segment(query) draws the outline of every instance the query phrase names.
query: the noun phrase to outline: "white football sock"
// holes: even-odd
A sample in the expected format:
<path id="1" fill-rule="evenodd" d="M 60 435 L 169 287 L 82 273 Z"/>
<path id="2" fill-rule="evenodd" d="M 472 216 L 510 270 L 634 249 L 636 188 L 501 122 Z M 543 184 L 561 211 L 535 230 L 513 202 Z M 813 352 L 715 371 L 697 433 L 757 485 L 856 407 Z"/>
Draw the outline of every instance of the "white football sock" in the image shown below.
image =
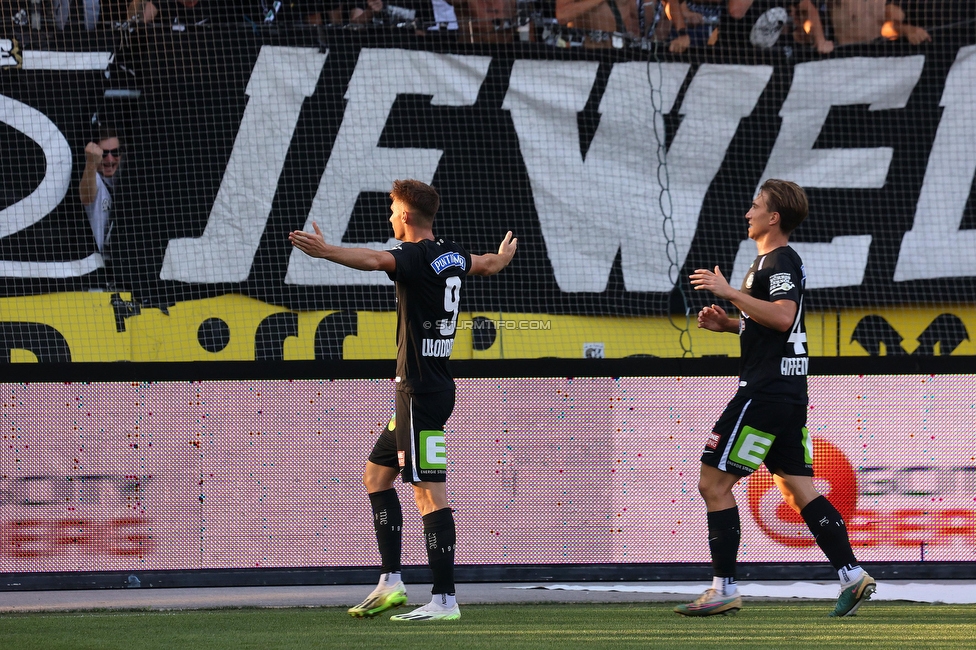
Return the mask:
<path id="1" fill-rule="evenodd" d="M 838 575 L 843 587 L 847 586 L 859 580 L 864 575 L 864 570 L 859 566 L 847 565 L 838 570 Z"/>
<path id="2" fill-rule="evenodd" d="M 446 609 L 453 608 L 457 603 L 455 594 L 433 594 L 432 596 L 431 603 L 439 607 Z"/>
<path id="3" fill-rule="evenodd" d="M 379 581 L 379 586 L 384 587 L 390 586 L 395 584 L 401 581 L 401 572 L 391 572 L 387 573 L 381 574 Z"/>
<path id="4" fill-rule="evenodd" d="M 737 585 L 735 578 L 727 577 L 719 577 L 713 577 L 712 588 L 718 593 L 723 596 L 728 596 L 737 592 Z"/>

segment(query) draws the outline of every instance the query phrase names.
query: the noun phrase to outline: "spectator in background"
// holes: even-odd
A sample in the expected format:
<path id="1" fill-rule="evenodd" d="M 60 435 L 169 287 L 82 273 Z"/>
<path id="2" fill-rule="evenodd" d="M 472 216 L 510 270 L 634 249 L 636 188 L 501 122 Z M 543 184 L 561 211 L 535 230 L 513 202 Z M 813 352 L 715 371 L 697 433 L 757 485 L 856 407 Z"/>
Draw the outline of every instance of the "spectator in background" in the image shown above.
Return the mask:
<path id="1" fill-rule="evenodd" d="M 829 15 L 836 45 L 845 45 L 870 42 L 882 37 L 892 40 L 904 38 L 914 45 L 931 40 L 929 33 L 925 29 L 906 23 L 903 9 L 896 3 L 885 0 L 828 0 Z"/>
<path id="2" fill-rule="evenodd" d="M 741 53 L 757 49 L 766 50 L 776 47 L 810 44 L 821 54 L 831 53 L 835 43 L 826 39 L 824 27 L 818 10 L 811 0 L 728 0 L 727 9 L 720 24 L 718 42 L 725 49 Z"/>
<path id="3" fill-rule="evenodd" d="M 283 0 L 279 4 L 272 0 L 253 0 L 249 4 L 247 14 L 250 20 L 257 22 L 280 23 L 295 23 L 319 26 L 324 25 L 342 25 L 349 22 L 348 15 L 351 10 L 351 3 L 347 0 Z"/>
<path id="4" fill-rule="evenodd" d="M 796 44 L 811 46 L 822 54 L 828 54 L 834 50 L 834 40 L 827 40 L 825 32 L 824 20 L 819 7 L 810 0 L 804 0 L 791 7 L 791 19 L 793 26 L 793 39 Z"/>
<path id="5" fill-rule="evenodd" d="M 135 19 L 146 24 L 157 23 L 167 23 L 172 25 L 174 31 L 183 31 L 186 25 L 200 25 L 218 22 L 226 22 L 243 15 L 243 10 L 232 0 L 131 0 L 127 8 L 126 17 L 130 20 Z"/>
<path id="6" fill-rule="evenodd" d="M 63 30 L 69 22 L 72 0 L 52 0 L 52 9 L 55 23 L 58 29 Z M 83 0 L 84 24 L 86 30 L 94 30 L 97 25 L 100 13 L 100 0 Z"/>
<path id="7" fill-rule="evenodd" d="M 110 245 L 113 228 L 111 213 L 122 153 L 119 137 L 112 128 L 101 128 L 95 141 L 89 142 L 85 148 L 85 157 L 86 161 L 79 188 L 80 199 L 84 207 L 98 251 L 103 257 L 110 282 L 113 274 Z"/>
<path id="8" fill-rule="evenodd" d="M 386 0 L 353 0 L 351 4 L 345 4 L 341 11 L 341 24 L 366 25 L 376 24 L 381 25 L 394 25 L 401 21 L 403 17 L 410 14 L 401 12 L 401 7 L 397 5 L 390 9 Z"/>
<path id="9" fill-rule="evenodd" d="M 132 0 L 127 7 L 126 15 L 127 19 L 145 23 L 148 24 L 154 22 L 160 14 L 159 6 L 155 2 L 163 3 L 163 0 Z"/>
<path id="10" fill-rule="evenodd" d="M 706 18 L 701 12 L 697 11 L 686 2 L 681 2 L 658 0 L 650 0 L 642 5 L 645 29 L 645 38 L 661 43 L 668 42 L 668 52 L 680 54 L 692 46 L 701 46 L 707 44 L 710 31 L 706 26 Z M 701 6 L 702 10 L 707 12 L 708 8 Z"/>
<path id="11" fill-rule="evenodd" d="M 427 29 L 429 31 L 445 33 L 449 33 L 453 36 L 457 36 L 458 24 L 457 13 L 454 6 L 446 0 L 431 0 L 435 25 Z"/>
<path id="12" fill-rule="evenodd" d="M 517 0 L 453 0 L 452 4 L 457 15 L 458 29 L 457 38 L 460 42 L 481 43 L 512 43 L 518 26 Z"/>
<path id="13" fill-rule="evenodd" d="M 307 0 L 309 1 L 286 3 L 278 13 L 278 20 L 294 20 L 297 15 L 307 24 L 318 25 L 367 25 L 412 26 L 416 28 L 418 35 L 423 35 L 424 30 L 430 27 L 436 20 L 432 2 L 428 0 Z"/>
<path id="14" fill-rule="evenodd" d="M 724 8 L 724 0 L 702 0 L 682 3 L 683 16 L 688 29 L 691 47 L 699 47 L 707 45 L 714 45 L 718 36 L 718 27 Z"/>
<path id="15" fill-rule="evenodd" d="M 351 21 L 348 16 L 347 5 L 343 0 L 310 0 L 299 4 L 298 8 L 307 24 L 316 25 L 341 25 Z M 370 0 L 375 4 L 382 8 L 382 0 Z"/>
<path id="16" fill-rule="evenodd" d="M 374 9 L 375 3 L 371 5 L 367 3 L 367 11 L 371 12 L 373 24 L 380 24 L 404 28 L 413 28 L 418 36 L 426 35 L 426 30 L 436 23 L 432 0 L 383 0 L 381 10 Z"/>
<path id="17" fill-rule="evenodd" d="M 636 2 L 629 0 L 556 0 L 555 11 L 557 22 L 571 30 L 571 39 L 582 38 L 582 47 L 593 48 L 624 47 L 626 38 L 635 39 L 639 38 L 640 26 Z"/>
<path id="18" fill-rule="evenodd" d="M 83 0 L 79 3 L 74 0 L 51 0 L 51 7 L 55 24 L 58 29 L 64 30 L 71 21 L 72 7 L 80 4 L 85 29 L 90 31 L 96 29 L 100 22 L 110 25 L 114 22 L 120 22 L 126 20 L 130 15 L 127 11 L 126 1 L 135 4 L 132 0 Z"/>

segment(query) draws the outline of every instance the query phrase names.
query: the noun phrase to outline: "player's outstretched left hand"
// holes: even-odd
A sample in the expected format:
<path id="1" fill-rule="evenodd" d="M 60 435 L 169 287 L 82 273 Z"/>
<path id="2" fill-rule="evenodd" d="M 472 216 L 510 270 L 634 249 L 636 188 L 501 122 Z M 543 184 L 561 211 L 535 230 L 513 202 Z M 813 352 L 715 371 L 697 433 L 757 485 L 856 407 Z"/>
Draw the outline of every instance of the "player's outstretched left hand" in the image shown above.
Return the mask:
<path id="1" fill-rule="evenodd" d="M 512 231 L 508 231 L 500 245 L 498 251 L 498 255 L 503 257 L 510 261 L 513 257 L 517 249 L 518 239 L 513 237 Z"/>
<path id="2" fill-rule="evenodd" d="M 314 233 L 310 233 L 298 230 L 294 231 L 289 234 L 289 239 L 293 246 L 312 257 L 324 257 L 328 247 L 320 230 L 316 222 L 312 222 Z"/>
<path id="3" fill-rule="evenodd" d="M 713 272 L 706 269 L 697 269 L 689 276 L 691 283 L 696 290 L 706 290 L 711 292 L 719 298 L 728 299 L 732 298 L 735 293 L 721 272 L 719 267 L 715 266 Z"/>

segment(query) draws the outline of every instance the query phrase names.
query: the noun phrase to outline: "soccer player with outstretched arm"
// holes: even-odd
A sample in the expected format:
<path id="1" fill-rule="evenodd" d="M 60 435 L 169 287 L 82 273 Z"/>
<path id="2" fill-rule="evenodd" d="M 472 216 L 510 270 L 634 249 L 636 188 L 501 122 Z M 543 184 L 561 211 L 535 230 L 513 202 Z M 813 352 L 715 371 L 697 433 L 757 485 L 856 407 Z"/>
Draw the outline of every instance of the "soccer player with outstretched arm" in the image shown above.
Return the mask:
<path id="1" fill-rule="evenodd" d="M 416 610 L 390 617 L 396 621 L 458 620 L 460 613 L 455 597 L 454 566 L 456 531 L 445 484 L 447 463 L 443 430 L 455 404 L 455 385 L 447 365 L 453 347 L 462 289 L 467 275 L 494 275 L 510 264 L 518 244 L 508 231 L 495 254 L 471 255 L 458 243 L 434 236 L 432 228 L 441 199 L 434 188 L 417 180 L 396 180 L 393 185 L 390 222 L 399 245 L 390 250 L 342 247 L 325 242 L 317 225 L 313 223 L 314 233 L 295 231 L 288 236 L 292 244 L 304 253 L 363 271 L 384 271 L 395 284 L 397 319 L 396 413 L 372 449 L 363 475 L 370 502 L 382 565 L 379 583 L 363 602 L 348 610 L 353 617 L 372 617 L 408 602 L 401 576 L 402 510 L 394 484 L 397 476 L 413 486 L 415 501 L 421 515 L 429 565 L 433 574 L 432 601 Z"/>

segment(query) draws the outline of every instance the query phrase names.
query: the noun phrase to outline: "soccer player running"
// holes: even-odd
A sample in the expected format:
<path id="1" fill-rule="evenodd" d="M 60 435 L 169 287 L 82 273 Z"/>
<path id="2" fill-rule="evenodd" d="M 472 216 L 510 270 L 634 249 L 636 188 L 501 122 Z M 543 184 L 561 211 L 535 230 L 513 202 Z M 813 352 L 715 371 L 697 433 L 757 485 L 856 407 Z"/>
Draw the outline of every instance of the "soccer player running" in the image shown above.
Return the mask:
<path id="1" fill-rule="evenodd" d="M 698 313 L 698 327 L 717 332 L 739 333 L 741 351 L 739 388 L 710 433 L 701 458 L 699 490 L 706 504 L 709 546 L 713 569 L 713 585 L 694 602 L 676 606 L 674 612 L 689 616 L 705 616 L 737 612 L 743 604 L 736 583 L 736 559 L 740 541 L 740 519 L 732 487 L 765 463 L 786 503 L 799 513 L 840 578 L 841 591 L 832 616 L 851 616 L 876 590 L 876 582 L 856 562 L 842 515 L 814 488 L 812 444 L 806 425 L 807 402 L 807 355 L 803 308 L 805 272 L 801 259 L 788 244 L 790 235 L 808 215 L 808 201 L 804 190 L 793 182 L 771 179 L 764 183 L 746 215 L 749 236 L 758 245 L 758 255 L 751 265 L 740 290 L 732 289 L 716 265 L 714 271 L 699 269 L 689 276 L 695 289 L 708 291 L 738 307 L 741 316 L 732 319 L 719 305 L 706 306 Z"/>
<path id="2" fill-rule="evenodd" d="M 472 255 L 454 241 L 435 237 L 431 228 L 441 200 L 435 188 L 416 180 L 397 180 L 392 184 L 390 222 L 399 245 L 391 250 L 341 247 L 327 243 L 313 221 L 314 233 L 295 231 L 288 236 L 293 245 L 310 256 L 322 258 L 357 270 L 386 272 L 395 285 L 397 313 L 397 385 L 394 417 L 377 440 L 366 464 L 363 479 L 369 498 L 383 570 L 378 585 L 363 602 L 347 611 L 354 617 L 372 617 L 408 602 L 401 576 L 402 512 L 394 483 L 398 475 L 413 486 L 415 501 L 422 518 L 429 565 L 433 574 L 432 601 L 416 610 L 390 617 L 398 621 L 456 620 L 461 617 L 455 596 L 454 567 L 456 528 L 447 497 L 444 428 L 455 404 L 455 385 L 447 365 L 453 346 L 463 285 L 467 275 L 489 276 L 502 271 L 512 260 L 518 244 L 509 230 L 496 253 Z"/>

